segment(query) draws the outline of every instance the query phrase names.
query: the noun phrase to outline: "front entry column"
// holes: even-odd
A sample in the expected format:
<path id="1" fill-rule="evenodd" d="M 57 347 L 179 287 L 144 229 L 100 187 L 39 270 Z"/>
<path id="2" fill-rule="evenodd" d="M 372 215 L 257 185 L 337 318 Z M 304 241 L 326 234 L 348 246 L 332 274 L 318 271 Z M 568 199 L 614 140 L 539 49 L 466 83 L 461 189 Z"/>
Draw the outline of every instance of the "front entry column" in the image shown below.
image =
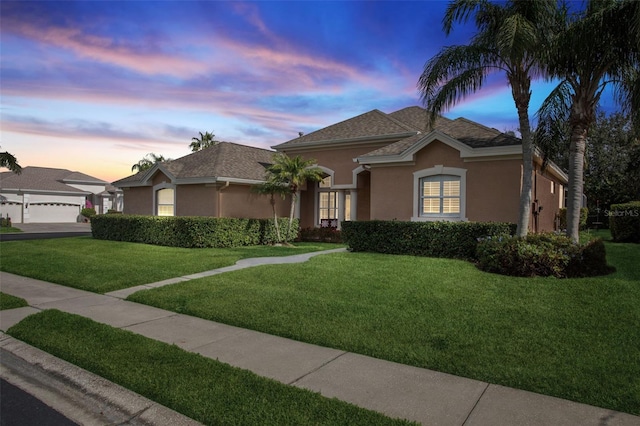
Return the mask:
<path id="1" fill-rule="evenodd" d="M 337 229 L 341 229 L 341 222 L 345 220 L 345 191 L 340 189 L 337 193 L 338 201 L 337 199 L 338 211 L 338 222 Z"/>
<path id="2" fill-rule="evenodd" d="M 357 220 L 357 190 L 353 189 L 351 190 L 350 191 L 350 217 L 346 219 L 349 220 L 353 221 Z"/>

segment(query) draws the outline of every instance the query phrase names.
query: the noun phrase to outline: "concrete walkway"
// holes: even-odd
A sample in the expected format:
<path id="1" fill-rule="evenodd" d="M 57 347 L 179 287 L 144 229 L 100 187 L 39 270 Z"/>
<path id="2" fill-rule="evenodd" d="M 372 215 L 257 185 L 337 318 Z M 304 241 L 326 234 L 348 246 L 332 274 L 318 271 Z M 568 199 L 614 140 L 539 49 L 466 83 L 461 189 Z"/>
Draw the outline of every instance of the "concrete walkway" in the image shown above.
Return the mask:
<path id="1" fill-rule="evenodd" d="M 427 425 L 581 425 L 617 425 L 640 426 L 640 417 L 538 394 L 382 360 L 334 349 L 322 347 L 184 315 L 123 300 L 131 289 L 101 295 L 6 273 L 0 272 L 2 292 L 24 298 L 31 306 L 0 312 L 0 329 L 4 331 L 30 314 L 53 308 L 87 317 L 99 322 L 134 332 L 229 364 L 284 383 L 318 392 L 328 397 L 334 397 L 393 417 L 409 419 Z M 248 259 L 234 266 L 148 285 L 142 288 L 155 287 L 259 264 L 299 261 L 321 253 L 311 253 L 290 258 Z M 16 341 L 3 335 L 0 347 L 9 351 Z"/>

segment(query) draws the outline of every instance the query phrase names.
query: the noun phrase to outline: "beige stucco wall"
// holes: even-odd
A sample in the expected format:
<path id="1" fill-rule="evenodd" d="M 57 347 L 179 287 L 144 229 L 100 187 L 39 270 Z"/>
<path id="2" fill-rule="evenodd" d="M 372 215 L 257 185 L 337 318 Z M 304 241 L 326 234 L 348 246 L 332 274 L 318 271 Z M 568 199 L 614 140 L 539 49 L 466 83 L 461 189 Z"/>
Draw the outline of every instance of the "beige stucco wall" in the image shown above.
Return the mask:
<path id="1" fill-rule="evenodd" d="M 218 191 L 216 187 L 212 185 L 198 184 L 190 185 L 178 185 L 176 188 L 176 216 L 217 216 L 217 205 Z"/>
<path id="2" fill-rule="evenodd" d="M 532 215 L 530 229 L 537 232 L 547 231 L 551 231 L 555 230 L 555 220 L 559 209 L 562 192 L 556 179 L 550 176 L 545 176 L 537 171 L 534 179 L 532 199 L 538 201 L 537 205 L 543 209 L 539 212 L 537 219 L 537 227 L 534 215 Z M 552 183 L 556 183 L 552 193 Z"/>
<path id="3" fill-rule="evenodd" d="M 250 185 L 242 185 L 232 184 L 225 188 L 220 187 L 220 217 L 253 218 L 270 218 L 273 214 L 269 196 L 253 193 Z M 282 200 L 283 198 L 276 196 L 276 211 L 279 217 L 284 217 L 288 216 L 290 203 L 290 199 Z"/>
<path id="4" fill-rule="evenodd" d="M 149 187 L 132 187 L 132 188 L 123 188 L 124 204 L 123 213 L 127 214 L 150 215 L 154 214 L 153 198 L 152 189 Z"/>
<path id="5" fill-rule="evenodd" d="M 522 160 L 508 160 L 479 161 L 464 163 L 467 170 L 467 185 L 466 189 L 467 203 L 467 218 L 471 221 L 487 221 L 516 223 L 518 218 L 519 202 L 522 174 Z"/>

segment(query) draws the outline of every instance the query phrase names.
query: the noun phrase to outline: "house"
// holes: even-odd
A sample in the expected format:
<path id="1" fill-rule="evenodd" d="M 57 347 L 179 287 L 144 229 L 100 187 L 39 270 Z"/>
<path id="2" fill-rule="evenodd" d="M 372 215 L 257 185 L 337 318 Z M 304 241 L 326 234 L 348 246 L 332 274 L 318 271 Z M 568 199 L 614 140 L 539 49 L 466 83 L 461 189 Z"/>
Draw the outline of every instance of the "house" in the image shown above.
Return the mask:
<path id="1" fill-rule="evenodd" d="M 301 190 L 296 209 L 302 227 L 338 226 L 342 220 L 485 221 L 517 222 L 523 169 L 521 141 L 517 138 L 463 118 L 453 120 L 441 117 L 429 128 L 426 109 L 416 106 L 389 113 L 373 110 L 272 147 L 278 152 L 315 160 L 326 176 L 320 183 L 308 183 Z M 112 183 L 124 191 L 126 213 L 162 215 L 265 218 L 272 215 L 268 197 L 256 195 L 250 187 L 264 181 L 266 169 L 276 152 L 232 143 L 219 143 L 214 146 L 170 162 L 158 163 L 148 170 Z M 567 182 L 567 175 L 552 163 L 542 171 L 542 158 L 537 154 L 534 163 L 533 212 L 530 229 L 537 231 L 554 229 L 557 212 L 564 202 L 564 186 Z M 277 211 L 279 216 L 288 216 L 287 202 L 278 199 Z"/>
<path id="2" fill-rule="evenodd" d="M 63 169 L 27 166 L 23 168 L 21 173 L 5 172 L 0 173 L 0 214 L 4 217 L 10 217 L 13 223 L 40 223 L 75 222 L 79 220 L 81 209 L 88 206 L 95 208 L 97 213 L 106 213 L 109 209 L 122 210 L 122 196 L 120 191 L 105 181 L 93 177 L 80 172 Z"/>
<path id="3" fill-rule="evenodd" d="M 462 221 L 492 221 L 517 222 L 519 201 L 523 173 L 521 141 L 516 137 L 462 118 L 453 120 L 441 117 L 429 128 L 426 110 L 416 105 L 390 113 L 374 110 L 272 147 L 288 155 L 314 159 L 327 177 L 322 182 L 308 185 L 299 198 L 298 208 L 302 227 L 317 226 L 328 221 L 338 225 L 342 220 Z M 554 230 L 558 209 L 564 205 L 564 187 L 568 180 L 566 174 L 552 163 L 542 171 L 542 157 L 536 154 L 534 162 L 531 227 L 534 232 Z"/>
<path id="4" fill-rule="evenodd" d="M 150 169 L 116 181 L 113 185 L 123 190 L 124 198 L 124 214 L 134 214 L 168 216 L 198 216 L 252 218 L 267 218 L 273 216 L 271 204 L 267 196 L 256 194 L 252 189 L 254 185 L 264 182 L 266 168 L 272 161 L 273 151 L 227 142 L 221 142 L 212 146 L 178 159 L 153 165 Z M 287 201 L 277 198 L 276 207 L 279 216 L 286 216 L 288 211 Z"/>

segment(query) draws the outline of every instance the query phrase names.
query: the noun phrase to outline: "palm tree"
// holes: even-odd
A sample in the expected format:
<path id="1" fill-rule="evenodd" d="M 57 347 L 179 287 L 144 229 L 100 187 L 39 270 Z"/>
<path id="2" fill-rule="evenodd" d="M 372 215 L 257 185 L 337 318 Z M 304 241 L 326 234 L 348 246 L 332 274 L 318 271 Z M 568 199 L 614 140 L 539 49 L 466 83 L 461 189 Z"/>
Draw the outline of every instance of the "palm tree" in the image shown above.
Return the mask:
<path id="1" fill-rule="evenodd" d="M 159 162 L 171 161 L 171 159 L 165 159 L 164 156 L 153 153 L 149 153 L 142 158 L 138 163 L 134 164 L 131 169 L 133 173 L 135 171 L 141 172 L 145 171 L 151 168 L 155 164 Z"/>
<path id="2" fill-rule="evenodd" d="M 562 80 L 545 101 L 539 112 L 541 140 L 553 139 L 548 135 L 549 129 L 557 129 L 556 122 L 566 120 L 569 131 L 569 175 L 567 209 L 567 235 L 576 243 L 579 239 L 579 220 L 583 197 L 585 148 L 589 129 L 596 119 L 596 109 L 606 85 L 612 85 L 623 108 L 629 110 L 638 127 L 640 104 L 640 81 L 638 69 L 640 65 L 640 35 L 631 34 L 639 29 L 634 23 L 640 8 L 631 0 L 601 0 L 589 2 L 582 12 L 567 19 L 565 28 L 555 38 L 549 58 L 549 73 Z"/>
<path id="3" fill-rule="evenodd" d="M 274 225 L 276 233 L 277 243 L 282 242 L 281 232 L 280 231 L 276 208 L 276 195 L 280 195 L 284 199 L 289 192 L 289 187 L 280 183 L 277 183 L 272 179 L 260 184 L 256 185 L 251 189 L 256 193 L 269 196 L 274 219 Z"/>
<path id="4" fill-rule="evenodd" d="M 418 83 L 423 103 L 430 112 L 431 126 L 441 112 L 482 87 L 491 72 L 505 72 L 511 89 L 518 115 L 523 151 L 523 178 L 516 235 L 521 237 L 526 236 L 530 220 L 533 165 L 533 152 L 532 135 L 528 112 L 531 80 L 544 74 L 542 55 L 552 33 L 556 15 L 556 2 L 552 0 L 529 1 L 525 0 L 510 0 L 503 4 L 495 4 L 485 0 L 458 0 L 450 3 L 443 18 L 443 26 L 447 36 L 452 30 L 453 24 L 458 21 L 466 22 L 470 16 L 474 14 L 477 31 L 470 44 L 446 47 L 426 63 Z"/>
<path id="5" fill-rule="evenodd" d="M 8 152 L 0 152 L 0 167 L 4 167 L 17 174 L 20 174 L 22 171 L 22 167 L 18 163 L 16 157 Z"/>
<path id="6" fill-rule="evenodd" d="M 207 131 L 206 133 L 199 132 L 200 137 L 193 137 L 190 146 L 192 152 L 196 152 L 208 147 L 212 146 L 218 143 L 215 139 L 215 135 Z"/>
<path id="7" fill-rule="evenodd" d="M 291 202 L 288 229 L 284 239 L 286 243 L 291 232 L 296 204 L 300 187 L 307 182 L 317 182 L 321 180 L 323 172 L 319 167 L 314 167 L 315 160 L 310 159 L 305 161 L 302 157 L 298 156 L 292 158 L 282 153 L 278 153 L 273 156 L 273 164 L 267 169 L 269 182 L 286 186 L 291 197 Z"/>

